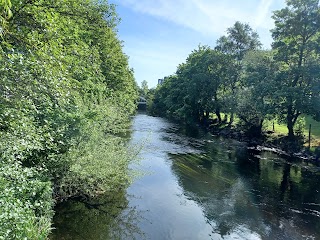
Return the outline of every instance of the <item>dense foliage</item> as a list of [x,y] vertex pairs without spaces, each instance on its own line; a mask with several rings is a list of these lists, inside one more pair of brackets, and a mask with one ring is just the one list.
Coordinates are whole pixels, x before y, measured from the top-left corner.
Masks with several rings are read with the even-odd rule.
[[272,30],[272,35],[274,39],[273,48],[275,51],[274,58],[281,67],[279,70],[279,77],[277,83],[280,89],[274,94],[278,103],[278,111],[280,116],[287,124],[289,138],[294,136],[293,128],[298,118],[302,113],[306,113],[318,118],[320,109],[319,101],[320,81],[319,77],[320,69],[319,61],[320,53],[319,43],[320,39],[320,16],[319,1],[315,0],[290,0],[287,7],[274,13],[273,18],[275,21],[275,29]]
[[2,193],[0,197],[0,239],[45,239],[50,229],[54,200],[59,201],[72,197],[92,197],[102,193],[115,191],[126,186],[130,180],[127,167],[130,159],[123,141],[120,137],[126,130],[129,116],[135,111],[136,87],[132,71],[128,66],[128,60],[122,51],[122,46],[116,34],[117,17],[113,6],[104,1],[92,0],[40,0],[28,1],[5,0],[0,2],[0,151],[0,189]]
[[229,124],[233,123],[235,113],[240,120],[239,124],[249,136],[261,136],[263,124],[266,119],[275,119],[287,125],[288,131],[288,137],[290,141],[295,139],[295,127],[299,117],[304,114],[312,116],[318,121],[320,114],[320,64],[319,60],[320,54],[319,42],[320,38],[320,9],[317,0],[288,0],[285,8],[274,12],[275,27],[272,31],[273,40],[272,50],[260,50],[261,45],[257,33],[253,31],[249,25],[237,22],[231,27],[227,29],[227,35],[219,38],[214,49],[206,46],[200,46],[190,54],[185,63],[179,65],[175,74],[166,78],[163,84],[156,89],[152,110],[153,114],[164,114],[170,117],[187,122],[201,121],[206,123],[211,113],[216,114],[218,122],[227,122],[228,118],[222,119],[221,111],[229,116]]

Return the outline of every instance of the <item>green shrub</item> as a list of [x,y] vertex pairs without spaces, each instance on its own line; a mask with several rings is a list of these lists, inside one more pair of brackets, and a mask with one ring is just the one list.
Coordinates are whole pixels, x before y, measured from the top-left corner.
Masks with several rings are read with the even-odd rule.
[[76,140],[77,144],[70,148],[68,153],[63,156],[70,162],[70,167],[55,184],[55,197],[62,200],[72,197],[94,197],[102,193],[117,191],[126,187],[131,180],[129,175],[128,168],[129,163],[133,157],[134,152],[129,153],[123,137],[128,128],[128,115],[111,100],[104,100],[104,103],[99,105],[93,104],[89,105],[82,105],[79,109],[85,117],[81,121],[81,132],[79,136]]
[[53,205],[51,184],[49,180],[44,180],[42,176],[34,169],[21,167],[21,165],[17,163],[10,163],[0,167],[0,239],[46,239],[51,229],[51,219],[53,215],[52,207]]
[[115,28],[118,19],[113,6],[106,1],[81,0],[63,1],[37,1],[17,1],[6,6],[7,1],[0,1],[0,7],[12,8],[13,17],[4,19],[1,14],[0,19],[5,20],[5,32],[0,32],[0,191],[5,193],[0,196],[0,236],[4,239],[45,239],[50,229],[50,222],[54,200],[58,201],[77,196],[91,197],[103,192],[115,190],[124,186],[129,182],[128,171],[129,158],[124,142],[118,137],[126,132],[129,115],[135,110],[136,93],[133,72],[128,65],[128,58],[122,51],[122,42],[118,40]]

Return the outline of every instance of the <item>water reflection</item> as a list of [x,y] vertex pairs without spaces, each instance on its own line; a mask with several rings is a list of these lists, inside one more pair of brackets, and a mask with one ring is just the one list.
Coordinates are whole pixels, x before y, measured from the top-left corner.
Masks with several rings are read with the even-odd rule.
[[98,209],[86,206],[81,203],[67,203],[58,210],[55,219],[57,229],[52,239],[184,239],[320,239],[320,172],[316,166],[293,159],[284,159],[270,153],[262,153],[246,149],[245,145],[238,142],[212,136],[199,130],[194,131],[162,119],[139,114],[134,118],[130,145],[135,146],[144,145],[138,157],[142,162],[138,165],[134,164],[130,167],[149,173],[135,181],[126,191],[121,193],[118,199]]
[[309,164],[309,166],[302,162],[292,159],[287,163],[282,159],[270,154],[264,153],[261,160],[257,159],[248,158],[242,161],[260,161],[261,171],[261,175],[256,175],[249,174],[247,181],[251,182],[255,190],[259,192],[259,196],[256,201],[263,206],[262,210],[273,216],[271,223],[280,226],[281,229],[284,228],[284,222],[289,222],[289,225],[297,231],[298,235],[316,239],[320,238],[320,203],[319,186],[320,176],[319,172],[311,172],[317,168]]
[[202,206],[206,217],[210,223],[214,233],[218,233],[222,238],[259,239],[320,239],[320,225],[319,173],[310,174],[310,169],[304,169],[298,161],[287,163],[282,159],[273,154],[267,153],[260,154],[242,149],[232,149],[233,144],[226,142],[222,144],[207,144],[205,152],[211,154],[171,154],[172,168],[179,180],[179,184],[183,187],[185,194]]
[[61,204],[56,207],[56,214],[54,217],[54,230],[50,238],[52,240],[62,240],[105,239],[133,239],[130,237],[134,235],[140,239],[144,239],[144,233],[137,227],[137,223],[143,218],[142,213],[133,208],[128,207],[128,201],[125,192],[114,193],[112,197],[107,196],[88,202],[85,200],[69,201],[65,203]]

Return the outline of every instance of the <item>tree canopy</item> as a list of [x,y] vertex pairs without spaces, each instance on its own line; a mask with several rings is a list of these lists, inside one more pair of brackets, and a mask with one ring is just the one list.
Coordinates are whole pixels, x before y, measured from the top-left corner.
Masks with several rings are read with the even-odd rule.
[[320,14],[319,4],[317,0],[289,0],[286,8],[274,12],[273,18],[275,21],[275,28],[271,31],[274,41],[272,46],[275,53],[274,58],[281,67],[277,80],[278,90],[274,93],[278,103],[277,110],[281,119],[287,123],[288,131],[288,135],[291,139],[294,135],[293,128],[299,116],[303,113],[315,116],[319,116],[320,107],[319,102],[320,93],[319,91],[320,81],[319,76],[320,70],[319,66]]
[[[118,190],[125,187],[130,180],[128,172],[129,155],[123,141],[118,135],[126,132],[129,116],[135,111],[137,94],[133,73],[128,64],[128,57],[122,52],[122,42],[118,39],[116,27],[119,20],[114,7],[105,1],[87,0],[42,0],[28,1],[2,0],[0,4],[0,56],[0,149],[1,167],[0,183],[11,192],[0,197],[0,225],[0,236],[6,239],[34,239],[45,238],[50,230],[51,210],[54,201],[60,201],[73,197],[93,197],[100,193]],[[14,210],[16,219],[9,218]],[[22,193],[17,192],[20,188],[24,189]]]
[[214,112],[219,122],[222,121],[220,113],[230,114],[230,125],[233,121],[235,113],[240,120],[240,124],[251,137],[261,135],[264,119],[274,119],[286,124],[288,129],[288,139],[294,140],[295,136],[295,128],[298,118],[303,114],[313,116],[316,120],[320,120],[320,83],[319,44],[320,34],[319,27],[320,13],[318,0],[288,0],[286,7],[274,12],[273,17],[276,27],[271,31],[273,39],[272,50],[262,51],[258,34],[246,23],[237,22],[231,27],[227,29],[227,34],[218,39],[214,50],[207,46],[202,46],[190,53],[186,61],[178,66],[176,74],[166,79],[163,85],[159,87],[155,95],[155,112],[159,111],[177,119],[182,119],[187,122],[193,119],[200,120]]

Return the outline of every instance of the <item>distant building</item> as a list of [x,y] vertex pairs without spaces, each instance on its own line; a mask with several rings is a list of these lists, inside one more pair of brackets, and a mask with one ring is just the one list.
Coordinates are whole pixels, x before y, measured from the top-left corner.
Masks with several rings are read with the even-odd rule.
[[164,80],[165,79],[158,79],[158,85],[162,85]]

